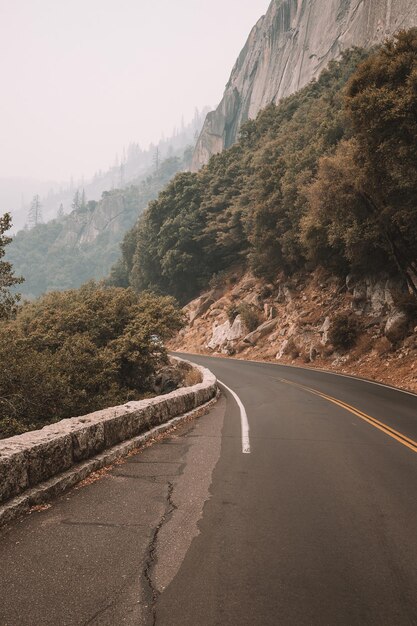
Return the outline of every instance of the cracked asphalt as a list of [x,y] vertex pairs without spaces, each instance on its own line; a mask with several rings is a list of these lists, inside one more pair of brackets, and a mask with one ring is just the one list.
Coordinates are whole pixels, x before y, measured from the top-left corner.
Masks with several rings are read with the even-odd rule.
[[[0,531],[0,626],[64,626],[111,625],[146,626],[156,623],[155,604],[163,588],[176,573],[198,529],[197,525],[207,498],[213,470],[220,456],[221,434],[226,402],[221,399],[210,414],[176,429],[173,433],[114,466],[107,475],[90,484],[71,491],[53,501],[51,508],[26,516]],[[157,573],[156,561],[163,571]],[[178,507],[179,502],[178,518],[173,519]]]
[[112,468],[106,477],[54,500],[51,508],[23,518],[0,532],[0,626],[277,626],[353,626],[417,626],[417,445],[417,397],[378,385],[316,371],[223,359],[193,357],[239,395],[249,417],[251,454],[242,454],[240,410],[228,391],[209,413]]

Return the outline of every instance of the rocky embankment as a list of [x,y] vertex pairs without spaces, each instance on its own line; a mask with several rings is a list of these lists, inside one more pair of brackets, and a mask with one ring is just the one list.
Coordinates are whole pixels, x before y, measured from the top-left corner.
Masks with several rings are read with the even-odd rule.
[[171,349],[189,352],[272,361],[281,363],[322,368],[366,377],[417,392],[417,326],[413,304],[402,283],[387,276],[356,278],[350,275],[344,281],[320,270],[310,275],[299,275],[290,280],[282,278],[270,284],[237,271],[230,273],[210,291],[193,301],[185,308],[190,322],[170,345]]

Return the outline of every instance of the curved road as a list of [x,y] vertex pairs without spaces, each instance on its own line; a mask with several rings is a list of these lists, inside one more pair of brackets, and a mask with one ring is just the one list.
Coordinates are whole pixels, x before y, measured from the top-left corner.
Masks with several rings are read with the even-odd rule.
[[210,414],[113,469],[108,477],[57,500],[49,510],[23,519],[0,534],[0,626],[151,624],[164,626],[319,625],[417,625],[417,396],[369,382],[316,371],[276,365],[196,356],[191,359],[210,368],[224,385],[224,396]]

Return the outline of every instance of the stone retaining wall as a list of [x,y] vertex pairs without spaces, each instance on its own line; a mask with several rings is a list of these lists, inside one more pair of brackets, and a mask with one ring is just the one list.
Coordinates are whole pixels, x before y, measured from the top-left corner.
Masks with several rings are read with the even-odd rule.
[[79,417],[66,419],[38,430],[6,439],[0,441],[0,505],[41,483],[114,446],[137,436],[157,426],[209,402],[217,394],[217,379],[208,369],[191,364],[195,368],[202,374],[202,382],[191,387],[181,388],[163,396],[141,401],[131,401],[124,405],[110,408]]

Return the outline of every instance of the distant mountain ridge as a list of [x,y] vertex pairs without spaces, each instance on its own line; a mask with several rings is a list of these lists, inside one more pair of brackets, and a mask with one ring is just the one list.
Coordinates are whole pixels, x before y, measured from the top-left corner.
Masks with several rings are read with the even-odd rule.
[[23,229],[27,221],[30,204],[34,195],[39,194],[41,202],[43,222],[47,222],[56,217],[61,203],[66,214],[70,213],[73,208],[73,199],[77,190],[81,193],[83,189],[88,200],[99,201],[103,192],[139,184],[143,178],[154,173],[158,166],[163,160],[175,157],[183,158],[184,150],[189,146],[194,146],[209,108],[205,106],[201,111],[196,108],[193,119],[187,123],[181,122],[180,127],[174,130],[171,136],[162,138],[156,143],[151,145],[146,149],[142,149],[139,144],[133,142],[116,157],[114,164],[105,171],[97,171],[91,179],[72,180],[68,182],[50,181],[40,181],[21,178],[0,178],[0,214],[11,211],[14,233]]
[[417,26],[417,0],[273,0],[265,16],[261,17],[250,33],[249,37],[234,66],[222,100],[216,110],[208,114],[194,152],[192,167],[194,172],[209,161],[210,157],[235,143],[242,123],[253,118],[266,106],[296,92],[318,76],[331,60],[339,57],[342,51],[353,46],[368,48],[382,41],[399,30]]
[[149,201],[155,198],[177,172],[189,168],[192,154],[192,146],[181,157],[166,158],[159,166],[158,170],[143,176],[135,185],[103,192],[100,201],[90,200],[84,204],[80,203],[71,213],[45,223],[41,223],[33,228],[19,231],[14,237],[7,250],[7,260],[13,264],[16,274],[25,277],[25,282],[18,287],[23,296],[32,298],[49,291],[76,288],[90,279],[102,279],[108,275],[111,268],[120,256],[120,244],[125,234],[135,223]]

